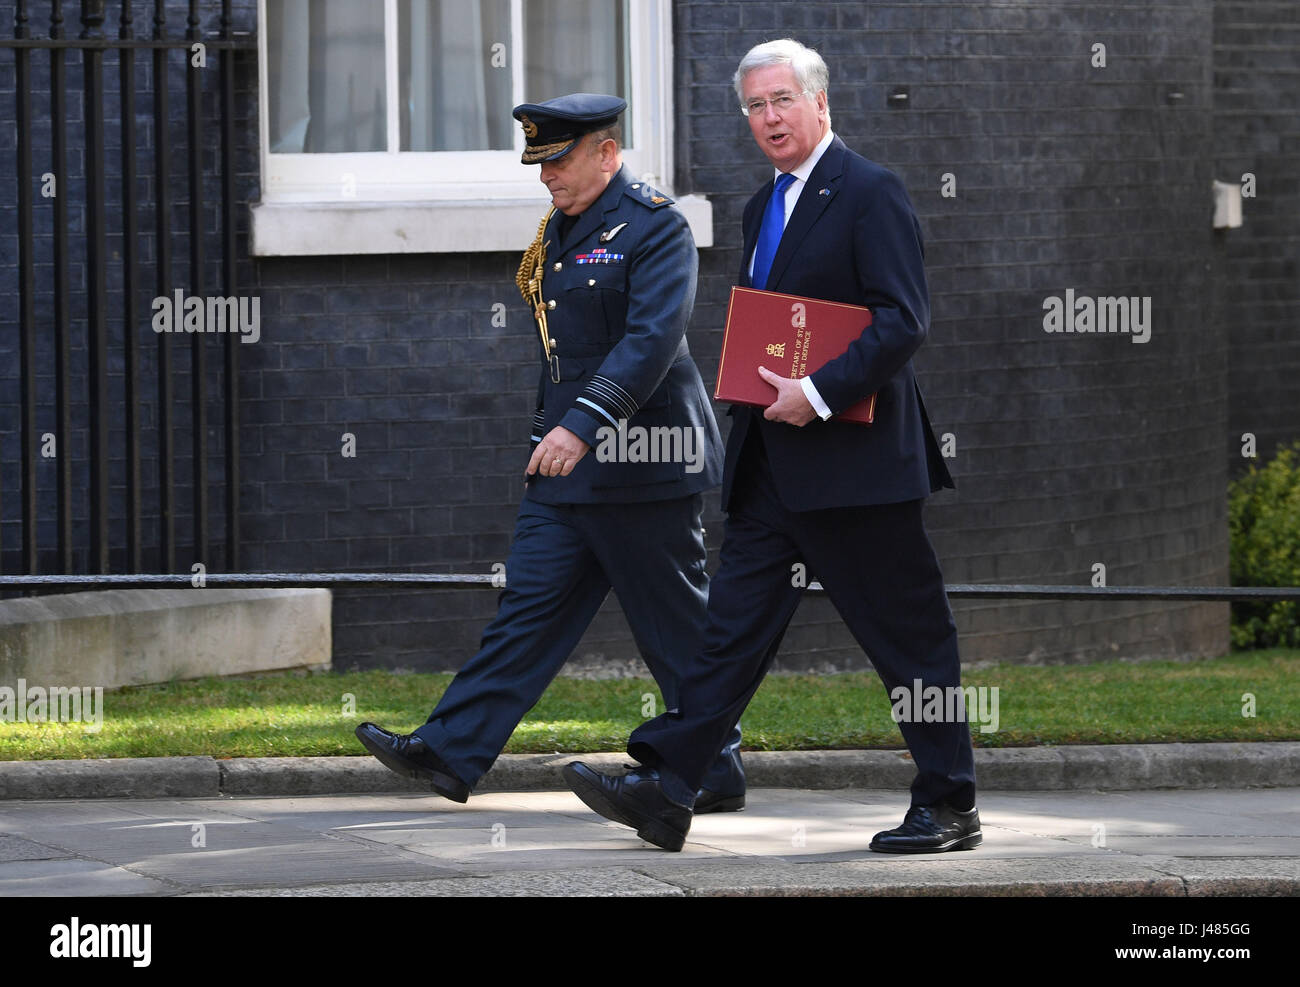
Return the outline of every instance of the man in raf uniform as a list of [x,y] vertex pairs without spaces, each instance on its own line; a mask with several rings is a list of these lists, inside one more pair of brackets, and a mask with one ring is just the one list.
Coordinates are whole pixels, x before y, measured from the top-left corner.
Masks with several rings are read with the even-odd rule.
[[[701,518],[703,493],[721,480],[721,441],[710,403],[684,337],[695,296],[698,260],[690,228],[669,197],[632,178],[621,162],[618,117],[627,104],[615,96],[581,93],[514,108],[527,139],[522,163],[537,164],[554,203],[522,262],[517,280],[538,324],[541,371],[527,479],[496,618],[485,630],[480,651],[461,669],[423,726],[404,736],[365,722],[355,732],[365,747],[385,765],[405,776],[430,781],[435,792],[461,803],[496,759],[520,719],[533,706],[575,648],[611,588],[618,597],[635,639],[670,709],[675,709],[682,662],[696,654],[705,623],[708,579]],[[738,728],[731,731],[699,789],[695,812],[742,809],[745,787]]]

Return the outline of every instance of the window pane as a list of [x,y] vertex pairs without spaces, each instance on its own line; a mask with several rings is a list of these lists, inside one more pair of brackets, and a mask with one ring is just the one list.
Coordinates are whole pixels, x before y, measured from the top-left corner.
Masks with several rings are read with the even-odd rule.
[[[630,101],[628,22],[628,0],[527,0],[524,4],[525,36],[525,101],[537,102],[574,92],[593,92],[617,95]],[[631,110],[622,117],[625,146],[633,146],[630,130]]]
[[377,151],[386,149],[386,122],[383,3],[358,3],[353,0],[267,0],[267,33],[270,150],[275,153]]
[[510,0],[399,0],[398,16],[401,149],[413,151],[456,151],[512,148],[512,49]]

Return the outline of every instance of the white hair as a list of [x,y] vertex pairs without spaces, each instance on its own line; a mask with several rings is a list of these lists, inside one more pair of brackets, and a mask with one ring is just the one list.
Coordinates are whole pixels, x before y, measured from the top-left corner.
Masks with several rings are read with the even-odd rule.
[[747,74],[756,69],[774,65],[790,65],[801,89],[814,94],[828,89],[829,73],[825,62],[817,52],[792,39],[786,38],[756,45],[742,57],[733,79],[733,84],[739,101],[744,102],[743,81]]

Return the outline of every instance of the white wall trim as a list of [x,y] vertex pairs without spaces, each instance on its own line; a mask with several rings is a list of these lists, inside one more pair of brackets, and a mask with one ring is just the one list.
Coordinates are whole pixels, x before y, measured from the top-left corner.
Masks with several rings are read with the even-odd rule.
[[[253,257],[409,253],[455,253],[523,250],[536,234],[537,224],[550,204],[548,198],[390,202],[340,201],[320,202],[264,202],[251,205],[251,252]],[[687,219],[698,248],[713,246],[712,205],[705,196],[689,195],[676,199],[676,204]]]

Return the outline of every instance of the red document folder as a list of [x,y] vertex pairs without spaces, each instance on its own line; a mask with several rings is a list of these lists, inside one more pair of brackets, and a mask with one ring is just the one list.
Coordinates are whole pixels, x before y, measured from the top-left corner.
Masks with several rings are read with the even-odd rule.
[[[783,377],[802,378],[843,354],[871,322],[871,311],[866,307],[740,287],[732,287],[715,392],[716,400],[766,407],[776,399],[776,390],[756,373],[760,365]],[[871,424],[874,416],[875,394],[833,416],[833,420]]]

